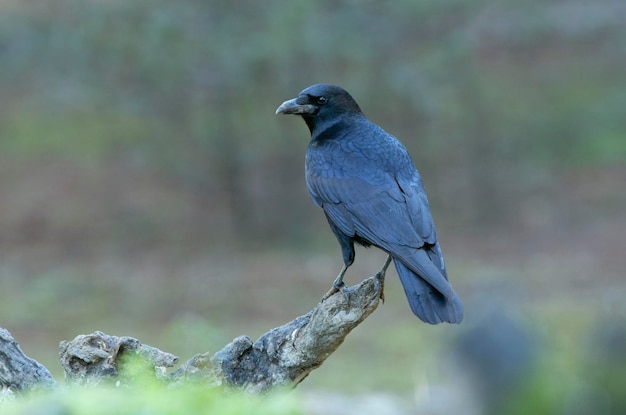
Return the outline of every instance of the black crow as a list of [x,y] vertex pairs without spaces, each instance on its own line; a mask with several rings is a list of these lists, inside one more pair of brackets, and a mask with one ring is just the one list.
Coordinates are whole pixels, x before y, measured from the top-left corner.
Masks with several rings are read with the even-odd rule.
[[311,132],[305,165],[307,186],[314,203],[323,209],[332,230],[338,240],[342,250],[344,265],[333,285],[332,293],[343,288],[343,276],[354,260],[354,242],[367,246],[373,245],[388,253],[389,257],[378,275],[382,278],[392,258],[413,313],[426,323],[437,324],[443,322],[460,323],[463,317],[463,309],[459,298],[448,281],[446,269],[422,181],[405,147],[394,137],[366,118],[352,96],[340,87],[328,84],[317,84],[303,90],[296,98],[286,101],[279,106],[276,113],[301,115]]

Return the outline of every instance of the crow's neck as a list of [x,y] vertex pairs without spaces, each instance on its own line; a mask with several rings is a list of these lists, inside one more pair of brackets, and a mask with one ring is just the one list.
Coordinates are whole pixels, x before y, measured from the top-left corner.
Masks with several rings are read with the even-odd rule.
[[311,133],[311,140],[320,142],[334,139],[343,136],[343,132],[348,130],[350,123],[349,119],[356,114],[344,114],[344,115],[326,120],[314,119],[308,118],[310,119],[305,118],[305,121]]

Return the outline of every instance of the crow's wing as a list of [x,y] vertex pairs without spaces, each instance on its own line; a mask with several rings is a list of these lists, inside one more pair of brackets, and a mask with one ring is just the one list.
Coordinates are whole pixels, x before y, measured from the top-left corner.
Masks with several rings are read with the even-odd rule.
[[[416,171],[414,175],[407,180],[381,172],[372,180],[350,177],[307,176],[307,182],[313,201],[323,208],[329,219],[344,233],[349,236],[357,235],[388,252],[412,268],[423,268],[417,261],[416,250],[421,249],[425,244],[436,245],[436,235],[426,196]],[[453,296],[453,291],[445,277],[445,268],[438,272],[419,272],[419,275],[445,296]]]
[[337,172],[315,170],[317,171],[307,175],[307,186],[312,199],[318,206],[322,207],[337,226],[347,235],[353,236],[355,231],[360,235],[376,245],[391,244],[417,248],[422,247],[425,243],[436,244],[436,234],[426,195],[417,172],[414,168],[407,174],[392,174],[381,170],[362,169],[358,177],[343,175]]

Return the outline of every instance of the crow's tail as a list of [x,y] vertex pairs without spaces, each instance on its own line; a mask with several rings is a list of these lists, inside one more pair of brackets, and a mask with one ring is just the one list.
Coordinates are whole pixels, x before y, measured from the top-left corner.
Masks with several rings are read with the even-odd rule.
[[[416,316],[426,323],[437,324],[444,322],[459,324],[463,318],[463,308],[460,300],[444,276],[429,259],[427,254],[419,248],[420,254],[416,257],[399,259],[394,256],[393,258],[396,269],[401,281],[411,309]],[[425,280],[436,282],[436,287]],[[425,275],[428,274],[426,280],[418,274]],[[411,269],[404,263],[410,263]]]

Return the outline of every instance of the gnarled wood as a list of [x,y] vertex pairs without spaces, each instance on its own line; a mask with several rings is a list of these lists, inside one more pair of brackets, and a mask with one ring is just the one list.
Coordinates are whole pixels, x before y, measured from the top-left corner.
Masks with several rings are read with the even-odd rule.
[[243,387],[252,392],[264,392],[276,387],[295,386],[300,382],[313,370],[320,366],[328,356],[338,348],[350,332],[377,308],[383,288],[382,281],[374,277],[370,277],[359,284],[345,289],[346,298],[340,291],[319,304],[310,312],[264,334],[254,343],[246,336],[239,337],[214,355],[211,360],[218,381],[222,380],[229,385]]
[[[169,375],[165,373],[166,368],[174,366],[179,359],[175,356],[147,345],[131,337],[112,336],[98,331],[60,343],[59,355],[67,382],[82,384],[112,381],[116,383],[129,379],[124,372],[124,357],[135,356],[141,365],[154,369],[154,376],[165,383],[176,384],[192,381],[202,381],[211,386],[222,385],[241,388],[256,393],[265,392],[277,387],[294,387],[339,347],[349,333],[378,307],[382,293],[384,282],[375,276],[329,297],[308,313],[269,331],[254,342],[247,336],[238,337],[211,357],[208,352],[194,356]],[[0,385],[7,390],[23,390],[43,385],[50,386],[56,383],[45,367],[24,355],[15,341],[6,330],[0,329]]]
[[22,351],[19,345],[11,335],[7,329],[0,328],[0,391],[2,396],[6,397],[27,390],[42,388],[49,388],[55,385],[56,383],[49,371],[41,364],[25,355]]
[[107,380],[119,378],[121,359],[129,355],[138,357],[145,365],[155,368],[157,376],[164,371],[166,367],[171,367],[179,361],[176,356],[159,350],[150,346],[144,345],[136,339],[127,336],[121,337],[108,335],[99,331],[90,334],[77,336],[73,341],[61,341],[59,353],[61,364],[65,372],[65,377],[67,381],[80,384],[87,383],[99,383]]

